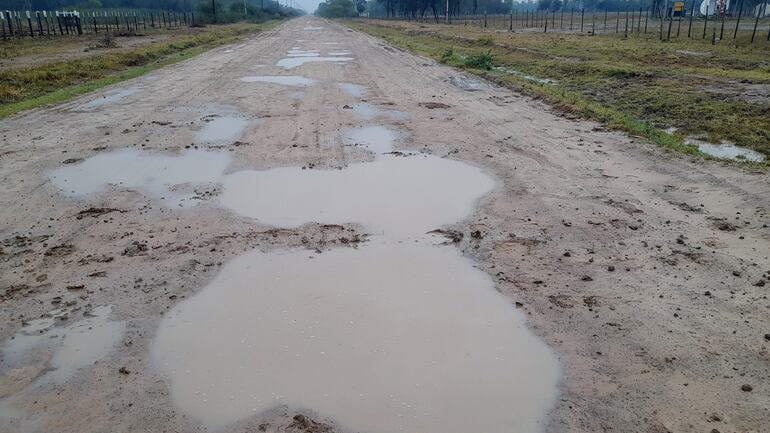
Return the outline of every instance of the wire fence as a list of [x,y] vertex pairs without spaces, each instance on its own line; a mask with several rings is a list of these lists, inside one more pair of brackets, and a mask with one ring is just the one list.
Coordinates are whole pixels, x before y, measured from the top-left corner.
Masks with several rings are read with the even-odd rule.
[[7,11],[0,11],[0,30],[3,40],[18,38],[50,37],[60,35],[72,35],[95,34],[102,32],[128,32],[151,28],[173,28],[188,27],[196,24],[194,12],[110,11]]
[[430,16],[413,14],[382,16],[369,15],[370,19],[400,20],[413,21],[426,24],[436,24],[447,23],[456,25],[475,26],[503,31],[512,31],[516,30],[589,34],[617,34],[626,37],[636,34],[655,35],[662,40],[677,38],[704,39],[716,44],[720,41],[733,40],[739,43],[770,43],[770,7],[766,4],[757,11],[744,10],[741,4],[735,12],[717,14],[701,13],[696,7],[697,1],[688,8],[684,8],[678,13],[670,11],[662,17],[652,9],[629,9],[624,11],[590,10],[585,9],[514,11],[508,14],[459,14],[449,16],[435,15]]

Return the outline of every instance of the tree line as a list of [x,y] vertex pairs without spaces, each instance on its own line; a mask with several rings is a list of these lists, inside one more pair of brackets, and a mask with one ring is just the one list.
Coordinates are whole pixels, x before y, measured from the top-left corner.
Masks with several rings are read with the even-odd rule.
[[[613,12],[642,9],[652,11],[652,15],[659,16],[665,14],[673,5],[673,0],[529,0],[525,1],[515,0],[449,0],[449,12],[451,16],[459,17],[468,14],[503,14],[538,10],[543,11],[596,10]],[[447,5],[447,0],[369,0],[366,9],[371,16],[410,16],[414,17],[435,16],[444,16]],[[768,0],[733,0],[727,13],[737,14],[739,6],[743,7],[745,11]],[[685,7],[688,12],[695,6],[696,14],[703,0],[680,0],[685,2]]]
[[41,10],[72,10],[87,11],[108,9],[119,10],[158,10],[180,12],[195,12],[197,22],[212,22],[225,23],[245,20],[258,22],[270,19],[278,19],[303,14],[300,10],[283,6],[275,0],[110,0],[3,0],[0,4],[0,10],[28,10],[32,11]]

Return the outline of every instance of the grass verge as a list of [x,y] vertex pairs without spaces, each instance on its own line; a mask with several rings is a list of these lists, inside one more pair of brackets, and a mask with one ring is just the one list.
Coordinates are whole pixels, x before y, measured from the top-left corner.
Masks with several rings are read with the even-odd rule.
[[238,24],[209,27],[197,34],[175,37],[170,40],[149,44],[135,48],[103,55],[95,55],[67,61],[61,61],[9,70],[0,71],[0,119],[22,111],[45,105],[61,103],[75,97],[115,83],[137,77],[162,67],[188,59],[214,47],[242,40],[243,36],[274,27],[279,22],[268,22],[260,24]]
[[643,137],[664,148],[688,154],[700,154],[697,149],[684,143],[685,138],[690,137],[716,143],[726,141],[770,155],[770,64],[767,60],[770,49],[764,46],[737,48],[733,46],[712,46],[699,40],[684,40],[661,43],[652,36],[619,37],[519,32],[498,32],[462,25],[424,25],[406,22],[357,20],[345,22],[350,27],[384,39],[392,44],[536,96],[564,111],[603,123],[609,127]]

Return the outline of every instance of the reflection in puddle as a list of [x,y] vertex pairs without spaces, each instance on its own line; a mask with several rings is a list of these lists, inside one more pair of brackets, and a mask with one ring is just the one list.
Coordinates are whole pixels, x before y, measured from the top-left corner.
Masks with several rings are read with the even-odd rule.
[[[318,170],[295,167],[240,171],[224,177],[221,204],[240,214],[277,227],[295,227],[311,222],[360,224],[373,235],[364,246],[311,253],[306,250],[265,253],[256,250],[233,259],[211,283],[192,298],[178,305],[162,322],[152,347],[152,360],[169,379],[173,403],[213,430],[284,404],[299,410],[308,409],[337,421],[345,430],[378,433],[439,431],[451,433],[484,432],[534,432],[554,398],[559,369],[553,353],[523,326],[523,319],[506,299],[495,291],[493,281],[452,246],[438,246],[426,232],[466,218],[472,212],[475,201],[493,189],[495,182],[476,167],[431,155],[408,156],[378,155],[373,162],[357,163],[340,170]],[[344,139],[364,145],[376,152],[391,149],[395,133],[379,126],[350,130]]]
[[337,85],[342,91],[351,96],[356,97],[360,97],[364,95],[367,91],[367,87],[365,86],[349,83],[337,83]]
[[313,62],[346,62],[354,59],[350,57],[291,57],[282,59],[277,62],[276,66],[282,67],[286,69],[289,69],[300,66],[306,63]]
[[378,233],[395,234],[419,234],[462,219],[470,212],[473,200],[492,189],[494,182],[477,168],[447,159],[424,155],[409,157],[382,155],[373,162],[352,164],[343,170],[303,170],[298,167],[285,167],[259,171],[247,170],[234,173],[224,179],[221,203],[239,214],[251,217],[265,224],[283,227],[295,227],[310,222],[333,223],[360,223]]
[[230,144],[237,140],[241,136],[243,131],[249,124],[249,120],[238,117],[223,116],[216,117],[206,123],[204,127],[196,134],[196,140],[200,143],[204,143],[218,145]]
[[33,320],[11,339],[6,340],[1,349],[2,357],[2,374],[8,374],[10,370],[27,367],[31,359],[40,359],[33,356],[44,352],[53,352],[50,363],[50,370],[38,379],[36,383],[62,383],[68,379],[78,370],[91,364],[107,355],[122,336],[125,329],[125,321],[108,321],[112,306],[101,306],[94,309],[90,315],[69,326],[58,328],[53,326],[57,318],[56,312],[52,312],[51,318]]
[[346,132],[343,138],[346,144],[365,146],[371,151],[378,154],[386,153],[392,151],[393,147],[393,142],[396,140],[397,136],[393,131],[385,127],[378,125],[352,129]]
[[272,253],[250,252],[230,261],[216,279],[194,297],[176,307],[162,323],[152,349],[152,359],[170,379],[173,402],[213,430],[280,405],[309,409],[338,421],[347,430],[374,433],[415,432],[484,433],[533,432],[554,397],[558,366],[553,354],[524,327],[523,319],[495,289],[492,281],[452,246],[433,246],[428,240],[399,242],[379,238],[356,249],[337,249],[317,255],[302,251]]
[[480,81],[475,80],[462,76],[455,76],[450,78],[450,84],[460,88],[467,91],[477,91],[481,90],[484,86]]
[[86,109],[92,109],[117,102],[122,99],[137,93],[141,90],[139,87],[134,86],[119,91],[102,97],[91,101],[82,105],[81,108]]
[[357,104],[353,104],[352,108],[354,113],[361,118],[369,120],[381,114],[381,110],[377,109],[373,105],[366,103],[359,103]]
[[290,57],[316,57],[320,55],[319,51],[315,50],[290,49],[292,50],[289,50],[287,56]]
[[196,203],[193,188],[198,185],[217,182],[230,162],[230,156],[226,153],[209,152],[201,150],[194,150],[175,156],[149,153],[133,149],[127,149],[96,155],[82,162],[64,166],[50,172],[50,181],[66,195],[73,197],[82,197],[103,191],[110,185],[122,188],[137,188],[157,199],[163,199],[168,206],[190,207]]
[[294,86],[307,86],[316,83],[316,80],[311,79],[300,76],[246,76],[239,79],[243,82],[261,82]]
[[731,143],[714,144],[691,138],[686,138],[685,143],[689,145],[697,146],[700,151],[711,156],[722,159],[735,160],[742,160],[756,162],[760,162],[765,161],[766,158],[764,154],[753,150],[737,146]]
[[331,56],[348,56],[352,54],[352,52],[348,51],[339,51],[335,52],[329,52],[328,55]]

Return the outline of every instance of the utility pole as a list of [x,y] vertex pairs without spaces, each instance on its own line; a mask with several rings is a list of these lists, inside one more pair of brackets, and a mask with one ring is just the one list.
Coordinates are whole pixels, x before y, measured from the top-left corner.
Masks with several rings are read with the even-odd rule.
[[445,24],[449,24],[449,11],[450,1],[448,0],[446,0],[445,19]]
[[213,20],[216,24],[216,9],[215,0],[212,0],[212,6]]
[[246,0],[243,0],[244,13],[244,17],[248,16],[247,15],[247,7]]

